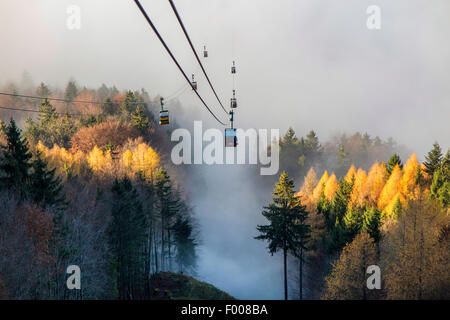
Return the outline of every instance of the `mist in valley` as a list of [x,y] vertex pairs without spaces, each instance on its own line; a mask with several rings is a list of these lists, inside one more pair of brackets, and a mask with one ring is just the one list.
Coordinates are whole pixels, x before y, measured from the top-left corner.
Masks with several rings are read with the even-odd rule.
[[[426,1],[408,0],[348,1],[344,4],[332,0],[280,1],[257,0],[241,1],[215,0],[184,0],[175,2],[198,52],[206,45],[210,54],[204,64],[219,95],[227,106],[233,86],[230,70],[232,60],[237,62],[236,88],[239,107],[235,114],[235,127],[244,128],[280,129],[281,136],[291,126],[300,138],[313,129],[323,143],[339,133],[367,132],[373,137],[392,138],[417,154],[420,161],[436,140],[445,151],[450,147],[450,44],[447,39],[450,25],[447,15],[450,5],[446,0],[435,1],[432,7]],[[132,1],[75,1],[81,9],[81,30],[69,30],[66,26],[67,8],[73,1],[48,1],[5,0],[0,3],[0,88],[7,88],[10,83],[15,83],[19,89],[27,89],[21,77],[25,70],[29,73],[35,86],[42,81],[54,88],[63,88],[72,76],[79,86],[99,88],[103,83],[122,89],[146,89],[151,97],[171,95],[184,85],[184,80]],[[257,225],[265,223],[261,208],[270,202],[272,185],[260,182],[276,178],[262,178],[253,165],[192,165],[185,190],[189,195],[199,226],[201,243],[197,271],[198,279],[209,282],[239,299],[278,299],[283,297],[281,257],[268,254],[265,243],[254,239]],[[141,1],[187,74],[196,73],[200,93],[222,121],[228,121],[229,116],[221,110],[199,69],[186,40],[167,1]],[[189,89],[167,105],[180,128],[191,128],[194,120],[202,120],[205,128],[223,128],[214,121]],[[381,6],[382,28],[376,31],[366,29],[367,7],[374,4]],[[295,177],[297,190],[303,177]]]

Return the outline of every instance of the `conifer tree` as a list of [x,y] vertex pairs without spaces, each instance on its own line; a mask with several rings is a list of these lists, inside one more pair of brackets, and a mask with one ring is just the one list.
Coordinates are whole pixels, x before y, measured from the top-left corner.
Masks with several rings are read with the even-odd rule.
[[47,166],[47,162],[43,159],[40,151],[38,151],[36,155],[36,159],[32,161],[31,167],[30,184],[30,196],[31,200],[43,209],[50,207],[60,206],[64,204],[65,198],[63,194],[63,187],[61,184],[61,179],[55,176],[55,172],[56,168],[49,170]]
[[425,167],[425,171],[428,175],[432,177],[434,173],[440,166],[443,158],[442,151],[438,143],[436,142],[435,142],[431,151],[429,151],[427,155],[425,157],[426,161],[424,163]]
[[70,80],[67,85],[66,87],[64,96],[66,101],[67,100],[71,101],[73,100],[77,97],[78,93],[78,89],[74,80]]
[[36,93],[39,97],[46,98],[51,95],[51,92],[47,85],[44,84],[46,83],[41,82],[39,86],[36,91]]
[[180,273],[182,273],[190,268],[192,269],[195,265],[196,256],[195,249],[197,244],[195,239],[193,235],[193,227],[191,221],[187,218],[178,215],[175,223],[173,227],[174,233],[174,241],[177,249],[176,254],[176,260],[179,267]]
[[446,208],[450,205],[450,153],[448,150],[441,163],[440,167],[434,171],[432,183],[430,189],[432,197],[438,200],[443,207]]
[[306,239],[309,235],[309,227],[305,222],[307,214],[305,207],[301,203],[299,197],[296,197],[294,191],[294,183],[284,171],[275,186],[272,202],[263,210],[262,215],[269,221],[269,225],[258,225],[257,229],[260,234],[255,239],[268,241],[268,250],[272,255],[281,249],[283,253],[284,279],[284,296],[287,301],[288,297],[287,278],[287,255],[290,251],[293,255],[298,255],[299,251],[306,243]]
[[109,228],[109,241],[113,253],[112,264],[114,270],[117,277],[117,290],[119,295],[119,299],[126,300],[141,297],[145,286],[144,282],[147,278],[143,271],[145,264],[145,247],[147,227],[147,220],[136,190],[128,178],[124,177],[123,179],[114,181],[112,188],[113,199],[111,216],[112,218]]
[[364,227],[367,231],[370,236],[371,236],[375,243],[379,242],[381,235],[380,227],[381,225],[381,215],[380,211],[374,208],[369,208],[364,214]]
[[18,196],[19,200],[24,200],[28,195],[30,160],[32,156],[28,148],[28,144],[26,138],[21,138],[21,134],[20,130],[16,125],[15,121],[11,118],[9,125],[6,128],[6,136],[7,142],[5,146],[1,146],[0,169],[0,188],[14,192]]
[[131,119],[132,123],[136,128],[142,132],[144,132],[149,126],[149,122],[146,115],[144,113],[140,108],[139,105],[138,105],[135,112],[131,114]]
[[393,154],[387,163],[386,165],[387,177],[389,177],[396,166],[398,165],[401,170],[404,167],[400,158],[397,154]]

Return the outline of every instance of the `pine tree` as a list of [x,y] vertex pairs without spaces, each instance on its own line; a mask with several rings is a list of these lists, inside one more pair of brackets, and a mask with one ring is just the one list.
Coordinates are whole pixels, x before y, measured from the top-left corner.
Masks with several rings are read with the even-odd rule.
[[191,221],[187,218],[178,215],[175,223],[173,227],[174,233],[174,241],[177,249],[176,254],[176,259],[179,267],[180,273],[182,273],[190,268],[193,268],[195,265],[196,255],[195,250],[197,243],[193,235],[193,227]]
[[45,85],[42,81],[36,91],[36,93],[39,97],[46,98],[50,96],[51,94],[51,92],[47,85]]
[[28,148],[28,144],[26,138],[21,138],[20,130],[16,125],[15,121],[11,118],[10,122],[6,129],[6,134],[7,142],[6,146],[1,146],[0,169],[0,188],[14,192],[18,196],[19,200],[24,200],[28,195],[30,160],[32,156]]
[[443,158],[442,151],[438,143],[434,142],[432,150],[425,156],[426,161],[424,163],[425,167],[425,171],[428,175],[432,177],[434,173],[440,166]]
[[115,107],[112,101],[108,96],[107,98],[105,98],[101,106],[103,113],[109,115],[113,115],[115,112]]
[[61,184],[61,180],[59,177],[55,177],[55,168],[49,171],[47,163],[42,157],[41,151],[37,151],[36,158],[31,164],[30,187],[30,196],[31,200],[43,209],[49,207],[62,206],[65,202],[65,198],[62,194],[63,190],[63,186]]
[[73,101],[77,96],[78,94],[78,89],[74,80],[70,80],[67,85],[65,91],[65,96],[64,94],[65,100]]
[[387,177],[389,177],[396,166],[398,165],[401,170],[404,167],[400,158],[397,154],[393,154],[387,163],[386,165]]
[[109,240],[113,255],[112,258],[112,265],[117,277],[117,288],[120,300],[125,300],[138,298],[144,294],[146,276],[143,272],[146,258],[144,249],[147,238],[148,222],[144,213],[142,205],[137,192],[128,178],[124,177],[120,181],[116,179],[113,184],[112,189],[113,199],[111,216],[113,216],[109,227]]
[[58,116],[56,112],[56,110],[48,100],[49,99],[44,99],[41,103],[39,107],[38,123],[40,130],[44,130],[48,127],[50,123],[56,120]]
[[137,102],[137,99],[135,95],[132,91],[127,91],[126,96],[124,101],[120,106],[120,116],[122,121],[129,121],[130,119],[130,115],[135,107]]
[[149,122],[147,116],[143,113],[145,112],[141,111],[139,105],[138,105],[135,112],[131,114],[131,119],[132,123],[136,128],[142,132],[145,132],[146,129],[149,128]]
[[441,163],[440,167],[434,171],[432,183],[430,189],[432,197],[438,200],[443,207],[446,208],[450,205],[450,153],[448,150]]
[[298,255],[302,247],[306,246],[306,240],[309,235],[309,227],[305,222],[307,215],[306,209],[301,203],[299,197],[296,197],[294,191],[294,183],[284,171],[275,186],[272,202],[263,210],[262,215],[269,221],[269,225],[258,225],[257,229],[260,234],[255,239],[268,241],[268,250],[272,255],[280,250],[283,252],[284,278],[284,296],[287,301],[288,297],[287,276],[287,255],[290,251],[293,255]]
[[374,208],[369,208],[364,214],[364,229],[366,229],[368,233],[374,241],[376,243],[380,241],[381,235],[380,226],[381,228],[381,215],[380,211]]
[[173,236],[172,233],[176,217],[181,209],[180,199],[174,191],[170,178],[166,171],[161,168],[157,170],[155,177],[155,192],[157,200],[156,207],[159,213],[161,223],[161,270],[171,270]]

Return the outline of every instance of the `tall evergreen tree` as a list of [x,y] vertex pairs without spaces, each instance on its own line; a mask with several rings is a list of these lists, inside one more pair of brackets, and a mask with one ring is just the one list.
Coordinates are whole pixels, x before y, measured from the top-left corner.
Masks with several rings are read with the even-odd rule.
[[430,187],[431,196],[439,201],[444,208],[450,207],[450,153],[448,150],[446,154],[441,163],[441,165],[434,172],[432,183]]
[[164,169],[161,168],[156,171],[155,188],[155,193],[157,198],[156,207],[160,215],[161,233],[161,270],[171,270],[172,253],[173,237],[172,233],[175,222],[176,216],[180,212],[181,206],[180,200],[174,190],[168,174]]
[[147,220],[143,211],[142,204],[139,200],[137,192],[128,178],[124,177],[120,181],[116,179],[113,184],[112,189],[113,198],[112,209],[112,220],[109,227],[109,240],[113,254],[113,259],[112,264],[117,276],[117,288],[120,300],[135,299],[141,297],[144,291],[146,275],[144,274],[146,257],[144,248],[147,239],[146,235],[147,229]]
[[425,168],[425,172],[431,176],[432,177],[434,173],[440,166],[443,158],[442,151],[438,143],[434,142],[432,150],[431,149],[425,157],[426,161],[424,162]]
[[387,177],[389,177],[394,169],[397,164],[402,170],[403,166],[401,159],[396,153],[394,154],[393,154],[389,160],[386,165]]
[[175,223],[173,227],[174,233],[174,238],[177,250],[176,255],[176,259],[181,273],[195,266],[196,255],[195,250],[197,243],[193,235],[193,229],[191,221],[187,218],[178,215]]
[[27,196],[29,181],[30,160],[32,156],[28,148],[28,144],[26,138],[21,138],[21,134],[20,130],[16,125],[15,121],[11,118],[9,125],[6,128],[6,134],[7,142],[6,146],[1,146],[0,169],[0,188],[7,189],[17,194],[20,200],[24,200]]
[[44,209],[49,207],[62,206],[65,202],[65,197],[63,194],[63,188],[60,178],[55,176],[55,172],[56,168],[51,170],[48,169],[47,162],[42,157],[41,153],[38,151],[36,155],[36,159],[32,161],[31,167],[30,184],[30,196],[31,200]]
[[50,96],[51,94],[51,92],[47,85],[44,84],[46,83],[41,82],[38,88],[37,87],[36,93],[39,97],[46,98]]
[[67,85],[65,91],[65,96],[64,94],[65,100],[73,101],[77,96],[78,94],[78,89],[76,84],[74,80],[70,80]]
[[380,229],[381,225],[381,215],[380,211],[374,208],[370,208],[365,212],[364,217],[364,229],[366,229],[368,233],[374,241],[376,243],[378,243],[381,237],[381,233]]
[[308,232],[308,228],[305,221],[307,215],[305,207],[301,203],[300,198],[295,196],[294,183],[284,171],[275,186],[272,202],[263,210],[262,215],[269,221],[269,225],[258,225],[257,230],[261,234],[254,239],[269,241],[268,247],[269,251],[272,255],[281,249],[283,253],[284,279],[284,296],[287,301],[288,298],[287,275],[287,255],[289,252],[297,256],[300,249],[305,246]]
[[135,112],[131,114],[131,119],[132,123],[136,128],[142,132],[144,132],[149,126],[149,122],[147,117],[144,113],[140,108],[139,105],[138,105]]

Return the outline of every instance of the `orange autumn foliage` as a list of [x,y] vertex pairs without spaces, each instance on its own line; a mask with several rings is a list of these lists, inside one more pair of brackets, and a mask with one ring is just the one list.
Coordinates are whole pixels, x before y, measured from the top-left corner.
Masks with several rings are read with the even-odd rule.
[[338,181],[335,174],[333,173],[329,178],[325,184],[324,193],[327,199],[331,201],[333,199],[336,192],[338,188]]
[[402,170],[397,164],[394,168],[381,193],[378,200],[378,207],[381,211],[382,210],[386,207],[397,194],[400,190],[399,191],[400,186],[400,182],[402,178]]
[[328,172],[326,170],[324,173],[317,184],[313,192],[313,201],[316,202],[317,202],[327,181],[329,178]]
[[355,177],[357,172],[355,166],[352,164],[347,173],[344,179],[346,180],[344,181],[351,182],[351,180]]
[[362,206],[364,205],[367,200],[368,195],[365,192],[365,188],[367,181],[367,175],[365,171],[360,168],[359,168],[356,174],[351,196],[350,205],[351,207]]
[[376,162],[370,169],[368,174],[367,181],[364,192],[367,197],[369,205],[376,206],[377,202],[378,202],[378,198],[385,184],[386,169],[384,164]]

